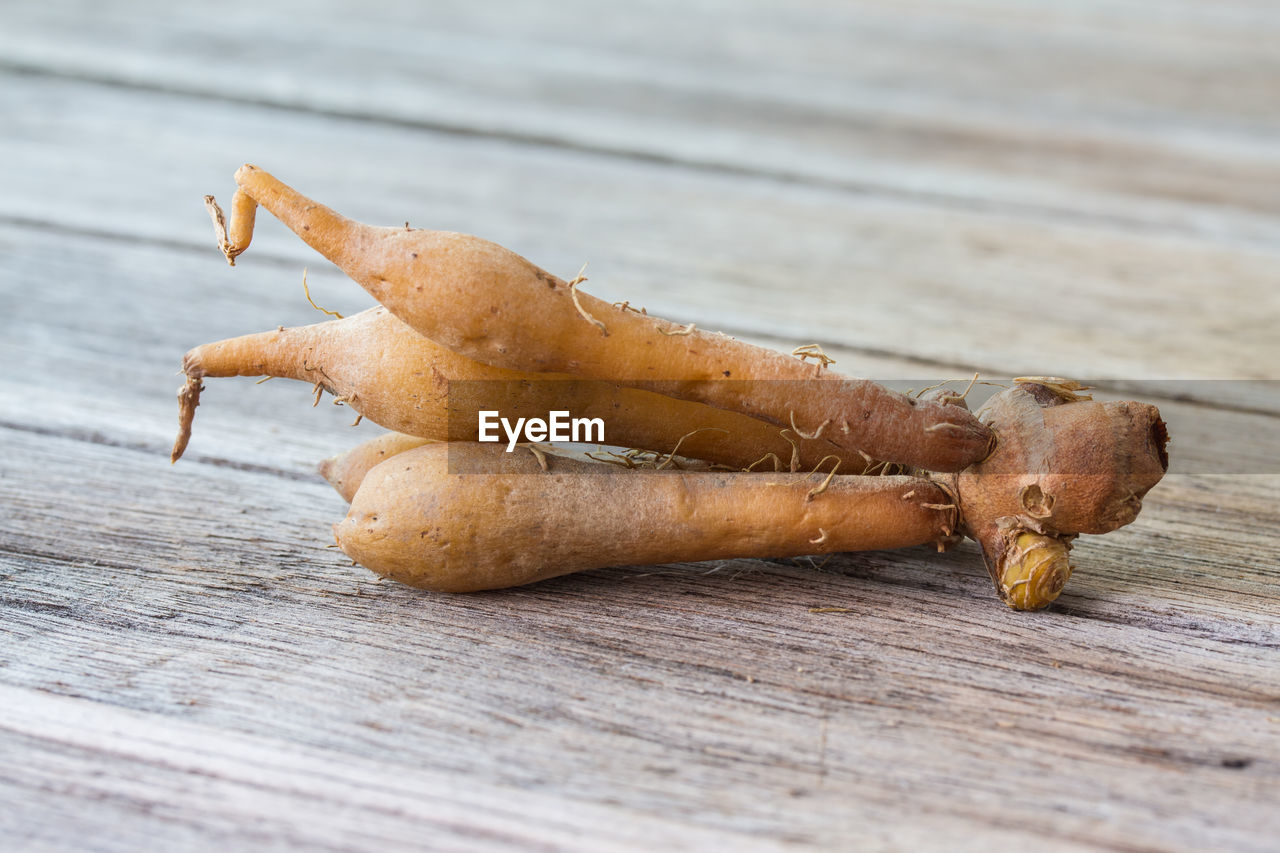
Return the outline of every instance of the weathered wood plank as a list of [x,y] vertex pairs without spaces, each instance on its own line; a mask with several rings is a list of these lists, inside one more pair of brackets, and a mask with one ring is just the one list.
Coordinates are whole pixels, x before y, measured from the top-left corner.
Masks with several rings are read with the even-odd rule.
[[878,3],[647,3],[606,19],[590,3],[566,2],[552,9],[476,7],[468,4],[385,4],[376,12],[343,0],[309,4],[305,17],[284,6],[234,2],[212,7],[138,3],[119,10],[91,3],[29,4],[10,17],[0,43],[9,66],[214,97],[397,122],[468,135],[491,135],[567,148],[774,175],[814,184],[923,199],[934,205],[1014,211],[1021,217],[1094,220],[1214,235],[1225,240],[1275,244],[1277,201],[1267,190],[1280,172],[1275,105],[1280,68],[1272,37],[1280,25],[1274,10],[1256,3],[1058,3],[1042,8],[1007,2],[913,3],[909,9]]
[[[94,849],[127,851],[164,845],[194,849],[213,845],[260,849],[299,846],[322,850],[367,850],[369,845],[464,850],[600,849],[604,846],[639,847],[657,842],[670,849],[698,849],[725,836],[658,815],[651,817],[511,786],[481,784],[448,772],[402,766],[389,773],[387,765],[347,753],[338,762],[330,751],[241,734],[180,719],[37,691],[0,687],[0,738],[12,758],[0,773],[0,785],[10,806],[22,803],[24,820],[9,825],[12,807],[0,818],[8,843],[31,849],[62,846],[73,835],[92,839]],[[755,838],[739,837],[744,849],[764,848]],[[137,804],[163,802],[163,808],[139,809]]]
[[[542,9],[443,4],[364,7],[319,0],[302,11],[233,2],[215,8],[50,3],[7,9],[0,58],[0,319],[0,750],[0,834],[27,847],[243,846],[508,848],[817,848],[1270,849],[1280,830],[1273,803],[1280,776],[1280,506],[1274,382],[1153,384],[1151,378],[1276,379],[1277,262],[1277,10],[1265,4],[1078,0],[1033,8],[1010,0],[900,3],[654,3],[611,17],[574,0]],[[468,230],[507,244],[562,275],[592,261],[590,290],[781,347],[820,340],[850,373],[917,380],[986,370],[1122,380],[1134,396],[1185,394],[1190,404],[1161,398],[1182,470],[1155,489],[1137,525],[1078,545],[1076,575],[1053,611],[1015,615],[997,605],[975,549],[838,555],[827,563],[760,561],[608,569],[485,596],[432,596],[376,580],[324,544],[344,505],[311,471],[315,460],[371,434],[294,383],[211,382],[189,457],[168,467],[178,355],[200,340],[318,319],[297,293],[303,264],[320,303],[356,311],[368,301],[268,218],[240,268],[227,271],[212,248],[200,195],[229,196],[231,170],[248,158],[358,218]]]
[[[1275,527],[1278,481],[1255,479],[1256,494],[1219,502],[1217,536],[1202,528],[1204,482],[1166,489],[1139,524],[1081,553],[1082,569],[1055,611],[1013,615],[994,603],[973,550],[939,557],[921,552],[838,556],[820,570],[774,562],[601,571],[494,594],[450,598],[374,582],[321,545],[325,519],[335,516],[339,500],[318,484],[202,464],[138,481],[162,457],[125,448],[4,430],[0,500],[13,509],[0,520],[6,686],[71,695],[158,716],[164,741],[173,719],[311,754],[333,769],[313,783],[337,801],[348,795],[341,777],[351,755],[358,774],[449,773],[477,786],[509,786],[776,844],[791,839],[829,845],[879,826],[889,844],[909,842],[913,826],[1068,845],[1265,848],[1276,827],[1269,795],[1280,772],[1274,558],[1231,533],[1245,518]],[[43,756],[65,735],[57,714],[42,727],[39,703],[17,730]],[[210,760],[219,787],[253,772],[233,765]],[[186,797],[151,787],[138,798],[180,808]],[[1196,530],[1198,562],[1184,559],[1184,525]],[[146,787],[172,784],[171,774],[142,770]],[[100,767],[103,759],[82,753],[63,767]],[[105,709],[89,729],[117,727]],[[137,806],[117,802],[112,812],[132,815]]]
[[[375,582],[322,545],[341,502],[308,473],[312,460],[347,441],[346,419],[310,411],[301,386],[213,383],[197,429],[208,451],[170,470],[164,456],[172,426],[172,365],[193,316],[229,335],[263,311],[274,321],[305,322],[314,314],[295,293],[272,285],[279,268],[242,268],[220,289],[196,287],[181,306],[156,297],[201,255],[178,249],[9,228],[3,305],[15,323],[0,399],[28,428],[5,431],[0,500],[10,510],[0,529],[5,575],[5,685],[71,694],[280,743],[279,750],[325,749],[339,768],[359,754],[389,774],[444,771],[479,785],[514,785],[603,807],[616,800],[650,818],[676,816],[709,831],[834,844],[879,825],[888,846],[953,835],[1018,842],[1047,835],[1057,844],[1196,846],[1223,838],[1212,822],[1233,824],[1231,841],[1246,850],[1268,831],[1265,793],[1274,782],[1276,672],[1276,478],[1169,478],[1152,496],[1140,525],[1080,546],[1078,574],[1054,613],[1019,617],[996,605],[974,550],[939,557],[923,552],[838,557],[824,567],[743,561],[717,566],[617,569],[501,594],[442,599]],[[70,762],[45,740],[16,742],[33,761],[54,761],[53,779],[80,770],[107,772],[115,760],[85,752]],[[181,782],[147,765],[138,772],[165,810],[181,811]],[[81,818],[152,826],[130,801]],[[33,815],[70,808],[21,784],[14,795],[42,802]],[[82,295],[95,269],[129,284]],[[924,817],[904,808],[902,789],[932,803]],[[1007,818],[1020,810],[1036,815],[1034,830]],[[24,288],[37,268],[51,273],[42,287]],[[1223,412],[1224,430],[1252,430]],[[1037,779],[1008,770],[1022,762]]]
[[[203,192],[230,192],[228,173],[243,156],[283,165],[282,176],[358,218],[382,222],[403,217],[419,224],[483,234],[567,276],[591,260],[591,289],[606,298],[642,301],[652,310],[736,333],[793,337],[999,372],[1115,378],[1272,378],[1280,353],[1274,329],[1280,308],[1275,252],[1221,245],[1202,239],[1149,236],[1092,227],[1035,224],[996,215],[924,208],[907,203],[546,151],[427,135],[415,130],[354,125],[326,118],[293,116],[286,124],[275,111],[26,78],[13,78],[0,95],[18,118],[9,137],[1,141],[0,176],[14,191],[0,200],[0,216],[88,229],[114,236],[206,246],[208,226],[197,200]],[[289,281],[317,257],[265,216],[258,241],[238,271],[222,270],[216,286],[277,256],[297,264],[290,275],[273,265],[275,279]],[[125,183],[98,167],[102,161],[139,164]],[[60,102],[56,115],[34,112],[23,104]],[[71,191],[49,192],[47,176],[56,173]],[[89,137],[96,141],[93,160],[80,156]],[[154,147],[154,127],[164,127],[166,145]],[[1237,386],[1198,386],[1224,394]]]
[[[911,820],[919,831],[966,826],[974,838],[1031,831],[1003,823],[1002,796],[1039,817],[1046,802],[1062,812],[1046,832],[1060,843],[1123,844],[1092,824],[1117,807],[1126,835],[1168,846],[1219,837],[1206,821],[1235,821],[1242,848],[1268,830],[1260,798],[1273,778],[1276,632],[1276,478],[1170,478],[1154,493],[1139,525],[1079,547],[1080,570],[1054,613],[1020,617],[996,605],[974,550],[940,557],[922,552],[838,557],[823,568],[743,561],[717,566],[618,569],[491,596],[441,599],[375,582],[323,547],[328,524],[343,513],[339,500],[309,475],[310,463],[350,435],[344,420],[308,410],[303,388],[213,381],[197,432],[209,451],[170,470],[164,456],[172,426],[171,366],[193,316],[229,335],[259,312],[285,322],[306,322],[314,313],[291,290],[272,286],[279,268],[242,269],[176,305],[155,296],[200,256],[184,250],[9,228],[5,304],[17,325],[0,394],[29,429],[4,431],[8,464],[1,469],[7,634],[12,645],[4,683],[70,693],[155,714],[194,714],[216,729],[339,751],[387,761],[394,776],[404,762],[493,784],[527,785],[600,804],[615,800],[728,833],[745,812],[762,838],[834,843],[890,816],[889,843],[909,843],[899,789],[920,790],[938,813]],[[81,293],[96,269],[129,271],[130,288],[106,288],[90,302]],[[1188,772],[1210,807],[1191,809],[1182,786]],[[377,696],[376,735],[366,731],[363,695]],[[1093,779],[1104,772],[1117,805],[1101,805]],[[1021,760],[1037,772],[1035,785],[1007,768]],[[44,286],[23,291],[35,268],[52,272]],[[826,757],[811,741],[825,718]],[[1224,430],[1254,430],[1223,412]],[[669,782],[672,774],[689,774],[688,788]],[[548,771],[548,754],[571,760]],[[1179,809],[1189,816],[1156,829]],[[945,757],[915,753],[922,742]],[[810,614],[827,605],[849,613]]]

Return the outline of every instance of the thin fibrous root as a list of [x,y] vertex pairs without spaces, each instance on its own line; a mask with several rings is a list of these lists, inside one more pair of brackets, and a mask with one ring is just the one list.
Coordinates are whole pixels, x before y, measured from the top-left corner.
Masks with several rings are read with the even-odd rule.
[[662,470],[670,464],[672,464],[677,452],[685,439],[699,432],[706,431],[718,431],[730,435],[729,431],[725,429],[712,427],[702,427],[689,432],[682,436],[677,442],[675,446],[664,461],[656,466],[654,470]]
[[819,486],[811,490],[806,494],[805,501],[809,502],[826,491],[838,471],[842,461],[837,457],[833,455],[828,455],[819,461],[813,472],[811,472],[809,476],[817,472],[823,463],[828,459],[836,459],[836,463],[831,471]]
[[774,464],[774,471],[777,472],[781,470],[781,460],[775,453],[769,452],[742,470],[745,472],[750,472],[758,465],[771,457],[772,457]]
[[[910,389],[905,393],[909,396],[913,396],[918,399],[928,392],[953,382],[964,381],[948,379],[925,387],[916,392]],[[978,381],[980,374],[976,372],[970,380],[964,392],[957,395],[951,395],[957,399],[964,400]],[[994,384],[992,383],[981,383],[984,384]]]
[[662,454],[654,451],[637,448],[628,448],[622,452],[621,456],[641,464],[645,464],[656,465]]
[[306,374],[317,373],[321,376],[321,380],[318,380],[316,384],[321,384],[326,381],[333,387],[335,384],[330,376],[329,377],[323,366],[310,364],[308,358],[304,357],[302,368]]
[[527,448],[533,454],[537,461],[541,470],[545,472],[549,470],[545,452],[535,444],[520,444],[520,446]]
[[827,531],[820,527],[818,529],[819,535],[817,538],[808,540],[810,544],[821,545],[827,541],[828,537]]
[[908,396],[914,397],[918,399],[928,392],[941,387],[954,380],[944,380],[927,386],[917,391],[913,389],[909,389],[904,393]]
[[[637,448],[629,448],[619,453],[604,450],[584,454],[594,460],[623,467],[629,470],[660,470],[669,466],[676,470],[685,470],[680,457],[676,456],[664,458],[664,454],[654,451]],[[737,471],[740,469],[729,466],[720,466],[720,470]]]
[[322,313],[337,319],[344,319],[344,316],[340,313],[326,309],[316,304],[309,293],[309,288],[307,280],[307,269],[304,268],[302,276],[302,283],[304,290],[304,295],[311,306]]
[[[593,460],[604,463],[617,466],[622,467],[628,470],[634,470],[639,467],[632,458],[623,454],[619,454],[608,451],[600,451],[592,452],[588,451],[584,455]],[[601,455],[606,456],[612,458],[601,458]]]
[[955,503],[944,504],[923,503],[919,505],[928,509],[956,511],[958,508]]
[[667,331],[661,328],[657,330],[662,334],[668,336],[682,336],[692,334],[696,329],[696,323],[691,323],[686,326],[679,328],[674,331]]
[[577,290],[577,286],[588,279],[584,275],[587,264],[585,262],[576,277],[568,283],[569,292],[574,305],[579,314],[589,323],[599,328],[603,337],[608,337],[609,333],[605,324],[589,313],[581,303]]
[[622,311],[629,311],[647,316],[647,308],[643,307],[638,309],[630,305],[629,301],[621,301],[623,302],[612,303],[612,307],[617,308]]
[[825,354],[822,348],[819,344],[814,343],[796,347],[790,354],[804,360],[812,358],[816,360],[819,374],[824,369],[829,366],[836,363],[836,360]]
[[313,408],[317,406],[321,399],[324,389],[322,382],[316,382],[313,388],[314,397],[313,402]]
[[[334,398],[333,403],[336,406],[348,405],[353,407],[359,396],[354,394],[349,397],[345,395]],[[350,426],[356,426],[363,420],[363,414],[357,412],[357,416]]]
[[901,496],[901,500],[908,500],[913,497],[917,492],[913,489],[906,493]]
[[794,410],[789,413],[790,422],[792,430],[799,438],[807,440],[815,440],[819,438],[827,426],[831,423],[831,419],[824,420],[812,434],[806,434],[796,425],[794,417]]
[[779,435],[791,445],[792,452],[789,464],[789,473],[796,473],[799,469],[800,454],[797,442],[787,435],[792,431],[784,429],[780,431]]

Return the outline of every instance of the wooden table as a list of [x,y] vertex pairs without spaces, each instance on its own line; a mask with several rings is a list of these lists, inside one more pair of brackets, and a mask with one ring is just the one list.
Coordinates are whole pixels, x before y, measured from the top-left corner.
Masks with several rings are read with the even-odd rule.
[[[1276,450],[1280,343],[1280,8],[1260,0],[1023,3],[1006,0],[584,3],[16,2],[0,27],[0,437],[0,797],[0,835],[7,849],[588,849],[1274,849],[1280,834],[1280,478]],[[846,372],[892,380],[1066,374],[1160,405],[1172,427],[1174,467],[1132,527],[1078,544],[1076,577],[1047,613],[1012,613],[996,601],[976,548],[839,555],[829,561],[745,561],[602,570],[504,592],[449,598],[380,582],[327,545],[344,504],[314,473],[315,462],[378,432],[292,382],[210,381],[187,459],[169,467],[180,354],[200,341],[321,319],[302,298],[303,267],[318,303],[350,314],[368,297],[265,215],[252,251],[231,271],[216,252],[200,196],[230,197],[234,168],[249,160],[360,219],[480,233],[567,277],[589,260],[592,293],[781,348],[820,342]]]

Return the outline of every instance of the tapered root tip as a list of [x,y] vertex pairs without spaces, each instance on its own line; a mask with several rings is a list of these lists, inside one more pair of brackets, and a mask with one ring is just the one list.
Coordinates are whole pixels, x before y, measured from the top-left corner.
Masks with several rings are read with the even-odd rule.
[[193,348],[183,355],[182,373],[187,377],[189,383],[194,378],[202,378],[208,374],[203,363],[203,351],[206,345],[201,345]]
[[344,466],[340,465],[343,455],[335,455],[320,462],[317,466],[317,470],[321,477],[345,500],[350,504],[354,491],[347,488],[343,478]]
[[179,431],[171,452],[171,464],[175,463],[183,454],[189,442],[195,413],[203,386],[201,378],[197,376],[188,376],[186,383],[178,392],[179,408]]
[[230,266],[235,266],[235,258],[238,253],[233,251],[229,238],[226,218],[223,211],[213,195],[205,195],[204,204],[213,224],[219,248]]

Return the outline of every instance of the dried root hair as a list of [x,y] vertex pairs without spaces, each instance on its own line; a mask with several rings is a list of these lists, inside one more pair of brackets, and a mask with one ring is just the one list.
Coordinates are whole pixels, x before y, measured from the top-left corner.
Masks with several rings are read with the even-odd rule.
[[577,276],[568,283],[569,292],[574,305],[578,313],[589,323],[599,328],[603,337],[608,337],[609,333],[606,325],[601,321],[590,314],[582,304],[577,289],[578,285],[588,280],[584,274],[587,264],[584,263]]
[[309,291],[309,287],[307,279],[307,269],[304,268],[302,276],[302,283],[305,297],[311,306],[322,313],[340,320],[345,316],[340,313],[326,309],[316,304]]
[[810,502],[827,490],[838,471],[842,462],[840,458],[834,455],[828,455],[819,461],[813,470],[807,477],[813,476],[828,459],[835,459],[836,463],[820,485],[809,491],[805,497],[805,502]]
[[815,343],[799,346],[792,350],[791,355],[796,356],[802,360],[811,359],[815,359],[819,374],[824,369],[836,363],[836,360],[827,355],[819,344]]

